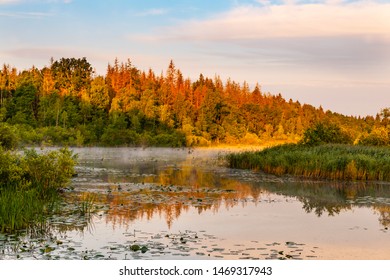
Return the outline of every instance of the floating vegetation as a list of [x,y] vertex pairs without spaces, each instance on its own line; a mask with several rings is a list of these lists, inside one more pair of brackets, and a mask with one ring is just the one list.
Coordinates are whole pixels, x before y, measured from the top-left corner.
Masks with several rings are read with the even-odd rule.
[[357,197],[354,199],[347,200],[348,203],[353,204],[365,204],[372,204],[385,205],[390,206],[390,198],[379,197],[365,196],[363,197]]
[[301,243],[290,242],[275,242],[266,244],[256,243],[260,247],[254,247],[252,242],[237,244],[237,249],[226,248],[220,247],[219,242],[223,240],[204,232],[196,232],[187,230],[183,232],[167,232],[151,233],[133,230],[135,231],[122,234],[128,240],[124,242],[109,242],[97,249],[92,249],[84,248],[81,242],[75,241],[73,237],[59,233],[55,234],[51,233],[46,236],[31,238],[24,234],[9,236],[0,236],[0,259],[62,259],[66,260],[113,259],[173,259],[177,258],[200,259],[299,259],[316,257],[314,248]]
[[143,253],[146,253],[148,251],[148,247],[147,246],[137,245],[139,244],[134,244],[130,246],[130,250],[135,252],[140,251]]

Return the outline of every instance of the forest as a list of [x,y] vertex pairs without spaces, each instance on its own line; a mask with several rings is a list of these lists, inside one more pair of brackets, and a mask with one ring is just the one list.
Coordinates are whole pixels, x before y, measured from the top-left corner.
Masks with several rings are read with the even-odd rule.
[[367,116],[361,117],[347,116],[291,100],[285,100],[282,95],[263,92],[259,84],[251,88],[247,82],[240,83],[229,79],[223,82],[220,77],[206,77],[201,74],[195,82],[184,76],[171,60],[165,72],[158,75],[151,69],[144,71],[136,68],[131,61],[120,62],[116,59],[112,64],[108,64],[105,76],[97,75],[92,66],[85,58],[62,58],[58,60],[51,59],[50,65],[39,69],[33,66],[26,70],[19,70],[4,63],[0,73],[0,144],[7,149],[28,145],[99,146],[207,146],[224,144],[229,145],[266,145],[286,143],[298,143],[311,133],[319,133],[314,128],[322,128],[317,124],[331,124],[334,131],[341,135],[342,143],[372,145],[390,145],[390,108],[385,108],[375,116]]

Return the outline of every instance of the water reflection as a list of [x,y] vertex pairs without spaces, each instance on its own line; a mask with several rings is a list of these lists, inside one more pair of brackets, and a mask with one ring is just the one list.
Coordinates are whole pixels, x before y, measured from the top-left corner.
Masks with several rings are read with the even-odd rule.
[[[99,196],[99,205],[108,207],[105,214],[107,222],[115,225],[125,225],[137,220],[145,218],[149,220],[156,215],[165,219],[169,228],[184,213],[188,212],[191,208],[195,208],[199,214],[205,211],[217,214],[221,207],[228,209],[249,203],[255,204],[270,200],[271,195],[279,195],[278,199],[292,198],[300,202],[305,213],[313,213],[318,217],[324,215],[333,216],[338,215],[342,212],[350,211],[355,207],[366,207],[371,209],[380,216],[379,221],[384,227],[388,226],[389,220],[390,190],[389,185],[384,184],[344,182],[323,182],[303,181],[290,178],[283,178],[241,170],[233,170],[224,168],[218,156],[222,153],[198,151],[190,155],[185,151],[168,149],[163,151],[156,151],[152,149],[144,153],[138,150],[102,155],[103,160],[99,159],[84,158],[84,164],[81,168],[79,181],[75,182],[76,190],[82,192],[96,192]],[[85,184],[81,182],[83,177],[87,179]]]
[[379,213],[379,219],[378,219],[381,225],[383,225],[384,229],[384,230],[388,230],[388,228],[390,225],[390,206],[386,205],[377,205],[372,207]]
[[[242,205],[248,200],[247,191],[241,192],[231,189],[221,189],[193,188],[179,187],[172,185],[165,186],[163,185],[155,185],[147,183],[142,185],[139,189],[135,190],[120,191],[114,190],[108,194],[98,193],[95,205],[98,209],[104,209],[105,219],[114,226],[119,225],[125,225],[132,221],[139,220],[145,218],[149,221],[156,215],[164,218],[169,229],[173,222],[179,218],[181,214],[187,212],[192,208],[196,208],[198,215],[205,211],[210,211],[215,214],[217,213],[222,205],[227,209],[234,207],[240,204]],[[85,192],[79,194],[75,193],[70,194],[70,196],[83,196],[87,193]]]

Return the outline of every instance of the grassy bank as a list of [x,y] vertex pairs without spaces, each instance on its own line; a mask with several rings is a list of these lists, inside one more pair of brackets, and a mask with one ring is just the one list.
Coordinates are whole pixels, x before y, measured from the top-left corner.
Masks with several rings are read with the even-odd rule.
[[308,178],[313,178],[339,180],[373,180],[390,181],[390,148],[386,147],[373,147],[331,144],[325,145],[313,146],[292,144],[273,147],[256,152],[246,152],[230,154],[227,157],[228,163],[231,168],[240,168],[257,170],[261,170],[267,173],[278,175],[282,175],[286,174]]
[[12,231],[25,228],[32,224],[38,224],[51,209],[54,203],[58,198],[58,189],[64,187],[71,177],[74,172],[75,158],[69,150],[65,149],[48,152],[43,154],[39,154],[34,150],[27,150],[22,154],[0,150],[0,232],[12,232]]

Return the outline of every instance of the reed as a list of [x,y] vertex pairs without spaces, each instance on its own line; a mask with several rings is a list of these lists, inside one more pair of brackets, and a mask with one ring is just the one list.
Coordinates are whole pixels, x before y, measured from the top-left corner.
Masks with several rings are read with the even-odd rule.
[[96,199],[96,195],[92,193],[85,193],[81,196],[80,200],[81,201],[77,203],[77,213],[81,215],[82,216],[90,217],[95,211],[96,210],[95,205]]
[[307,178],[312,178],[338,180],[369,180],[390,181],[390,147],[374,147],[333,144],[314,146],[295,144],[288,144],[265,149],[257,152],[249,152],[235,153],[227,155],[228,165],[232,168],[240,168],[257,170],[261,170],[267,173],[278,175],[283,175],[287,174]]
[[64,186],[72,176],[76,158],[66,149],[39,154],[33,150],[26,150],[23,154],[7,151],[0,150],[0,232],[11,232],[16,230],[28,228],[31,225],[37,225],[52,208],[56,201],[60,198],[58,189]]
[[29,227],[33,222],[35,226],[38,226],[39,222],[43,220],[43,216],[47,213],[47,208],[48,202],[43,203],[41,200],[37,199],[38,194],[36,190],[32,189],[27,191],[19,191],[11,189],[7,189],[0,192],[0,232],[12,232],[16,230]]

